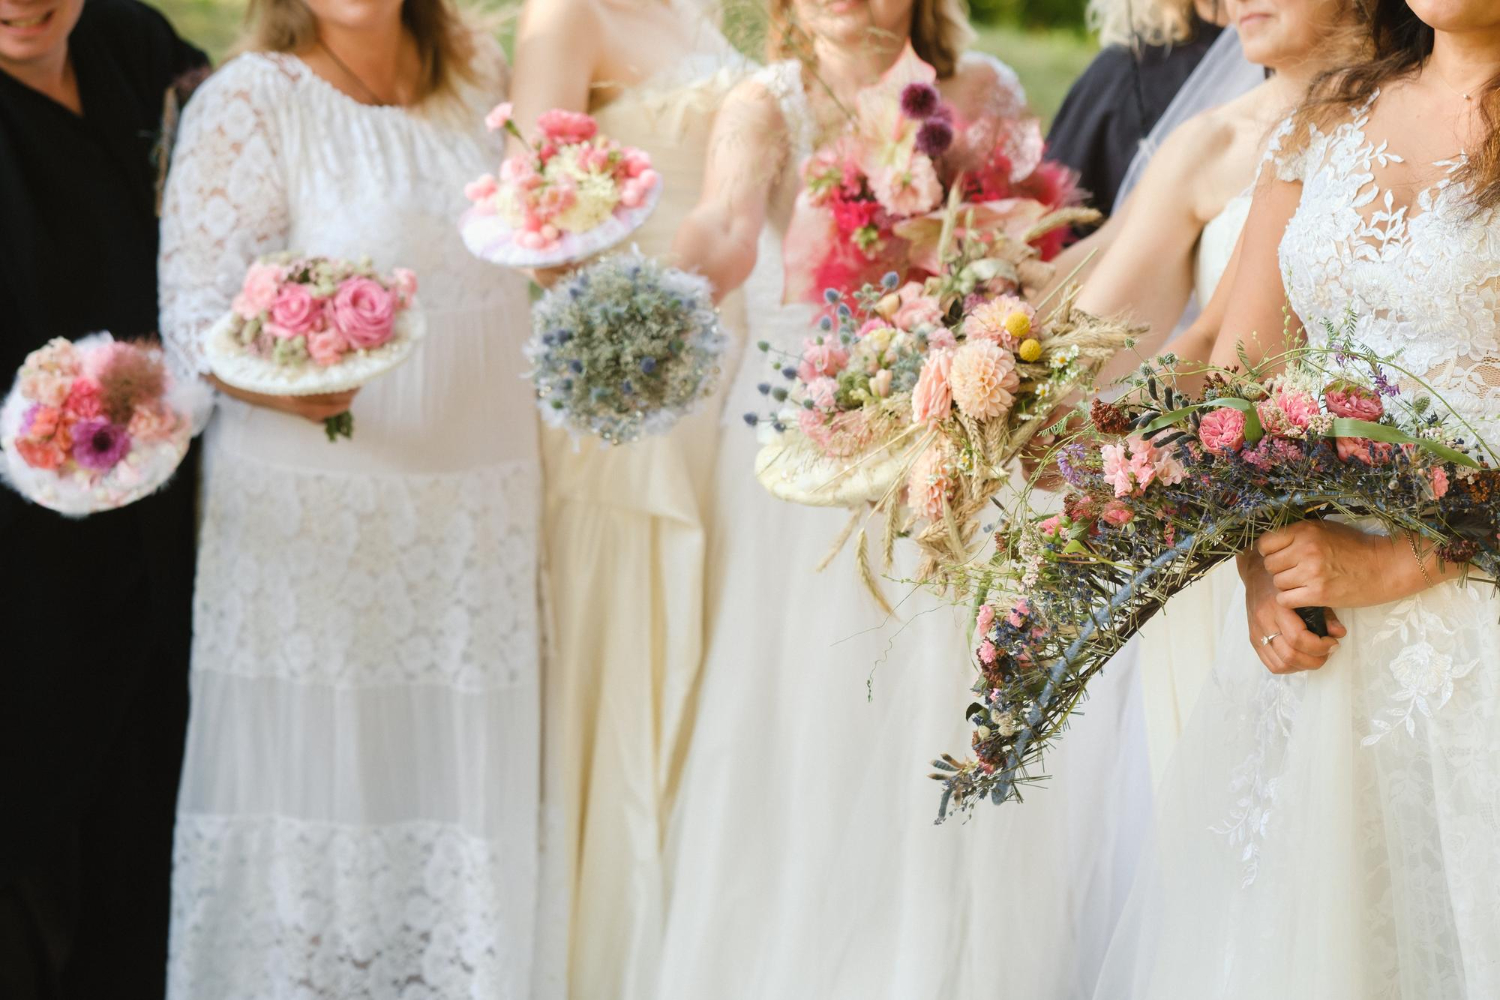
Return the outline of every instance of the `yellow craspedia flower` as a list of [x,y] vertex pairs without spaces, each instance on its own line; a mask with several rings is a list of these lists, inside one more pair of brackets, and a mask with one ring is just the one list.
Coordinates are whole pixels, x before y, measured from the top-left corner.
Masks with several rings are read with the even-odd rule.
[[[1036,338],[1027,338],[1019,345],[1018,355],[1023,362],[1032,363],[1038,361],[1042,354],[1042,346]],[[1029,320],[1025,322],[1029,329]],[[1025,320],[1024,314],[1021,318]]]
[[1026,312],[1019,310],[1013,310],[1005,317],[1004,327],[1015,340],[1019,341],[1025,338],[1030,334],[1032,326],[1031,318]]

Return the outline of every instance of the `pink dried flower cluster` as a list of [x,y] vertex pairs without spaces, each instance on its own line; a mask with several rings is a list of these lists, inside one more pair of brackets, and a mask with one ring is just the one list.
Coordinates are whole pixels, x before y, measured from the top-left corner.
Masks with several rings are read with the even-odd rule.
[[[538,132],[528,150],[508,156],[500,165],[499,178],[487,173],[465,187],[465,193],[479,211],[501,214],[515,229],[514,242],[533,250],[554,250],[567,234],[593,230],[618,211],[643,207],[661,181],[647,152],[598,135],[597,121],[587,114],[555,108],[538,116]],[[509,104],[496,107],[485,120],[492,129],[504,128],[515,131]]]
[[376,349],[392,339],[398,314],[411,306],[418,286],[415,274],[405,268],[396,268],[384,282],[356,266],[325,258],[306,258],[283,262],[261,261],[251,266],[231,307],[241,321],[241,338],[253,343],[260,339],[263,351],[271,348],[261,336],[283,341],[302,341],[308,356],[319,366],[334,366],[351,352]]
[[1308,393],[1290,389],[1278,388],[1269,399],[1264,400],[1256,405],[1257,415],[1265,432],[1278,437],[1299,439],[1305,436],[1311,423],[1320,413],[1317,400]]
[[184,420],[163,398],[169,385],[159,349],[108,340],[81,348],[58,338],[28,356],[19,374],[19,392],[28,405],[14,443],[15,451],[30,467],[65,473],[75,469],[95,474],[108,473],[128,455],[135,443],[152,444],[171,438],[185,427]]
[[1105,477],[1113,487],[1116,498],[1141,494],[1152,482],[1159,481],[1171,486],[1180,483],[1186,476],[1186,471],[1182,464],[1170,451],[1158,448],[1138,435],[1131,435],[1119,444],[1106,445],[1100,450],[1104,465],[1103,470]]

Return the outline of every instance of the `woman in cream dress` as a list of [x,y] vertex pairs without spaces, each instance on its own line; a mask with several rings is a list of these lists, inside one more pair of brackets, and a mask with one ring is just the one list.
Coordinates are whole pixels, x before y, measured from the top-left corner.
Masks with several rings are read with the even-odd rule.
[[[544,550],[550,586],[551,629],[544,689],[544,875],[569,912],[542,914],[540,965],[579,998],[650,998],[657,971],[664,902],[661,856],[666,818],[682,753],[684,727],[703,652],[703,597],[712,471],[719,434],[719,403],[709,399],[668,433],[616,447],[546,429],[542,446],[545,488]],[[710,11],[685,0],[533,0],[523,12],[518,41],[514,111],[523,132],[549,107],[586,110],[596,117],[601,134],[648,151],[664,182],[659,207],[631,239],[643,253],[668,261],[675,227],[698,200],[711,125],[722,99],[750,66],[722,35]],[[722,307],[727,332],[742,330],[732,301]]]
[[[1269,78],[1240,97],[1188,119],[1155,152],[1114,223],[1113,241],[1087,278],[1078,300],[1079,307],[1099,315],[1128,313],[1152,331],[1134,352],[1124,352],[1100,378],[1105,385],[1162,348],[1188,306],[1207,307],[1232,261],[1250,203],[1250,187],[1269,135],[1322,69],[1337,61],[1342,49],[1339,28],[1355,23],[1356,9],[1351,0],[1287,0],[1271,5],[1234,0],[1227,8],[1246,60],[1271,71]],[[1227,564],[1177,596],[1141,631],[1138,651],[1153,776],[1160,778],[1214,659],[1216,639],[1237,579]],[[1166,345],[1180,356],[1206,360],[1213,344],[1208,324],[1196,324]],[[1212,54],[1200,68],[1199,78],[1218,72]],[[1233,37],[1216,42],[1216,50],[1233,45]]]

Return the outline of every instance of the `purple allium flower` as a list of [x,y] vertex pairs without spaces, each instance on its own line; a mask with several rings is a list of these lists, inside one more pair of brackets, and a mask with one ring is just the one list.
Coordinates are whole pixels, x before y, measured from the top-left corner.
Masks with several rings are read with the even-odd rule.
[[933,115],[940,103],[940,97],[935,87],[929,83],[913,82],[904,87],[901,94],[901,112],[910,120],[924,121]]
[[77,423],[73,428],[73,458],[80,467],[102,472],[110,470],[128,454],[131,446],[131,439],[125,427],[102,420],[85,420]]
[[930,118],[921,125],[916,136],[916,150],[933,159],[938,158],[950,148],[954,139],[953,127],[946,122],[936,118]]

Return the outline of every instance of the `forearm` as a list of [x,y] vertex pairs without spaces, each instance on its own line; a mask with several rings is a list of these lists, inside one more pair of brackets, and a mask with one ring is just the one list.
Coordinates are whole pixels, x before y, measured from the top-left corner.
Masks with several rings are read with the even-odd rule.
[[698,206],[680,225],[673,244],[673,254],[680,265],[702,275],[712,284],[716,302],[747,281],[756,261],[758,234],[743,218],[716,206]]

